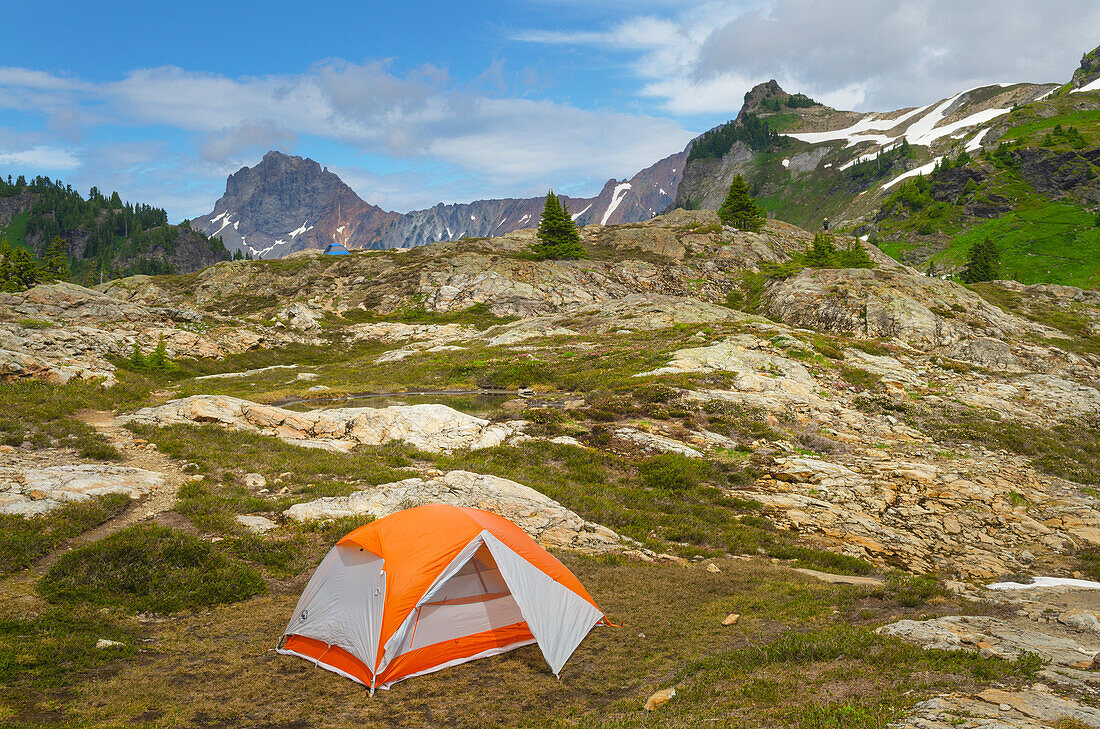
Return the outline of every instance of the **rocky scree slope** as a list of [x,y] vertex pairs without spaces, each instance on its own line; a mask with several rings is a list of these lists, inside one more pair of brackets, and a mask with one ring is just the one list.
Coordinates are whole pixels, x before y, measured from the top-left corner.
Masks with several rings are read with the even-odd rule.
[[[245,167],[228,178],[226,191],[211,213],[196,219],[192,224],[207,234],[221,236],[232,250],[243,250],[258,258],[277,258],[296,251],[314,248],[322,249],[334,242],[353,248],[380,249],[417,246],[466,237],[497,236],[537,225],[544,198],[478,200],[470,203],[443,204],[402,214],[388,211],[364,202],[334,174],[314,161],[271,151],[255,167]],[[671,206],[683,169],[686,151],[668,157],[643,170],[627,181],[609,180],[595,197],[587,198],[561,197],[579,225],[631,222],[651,218]]]

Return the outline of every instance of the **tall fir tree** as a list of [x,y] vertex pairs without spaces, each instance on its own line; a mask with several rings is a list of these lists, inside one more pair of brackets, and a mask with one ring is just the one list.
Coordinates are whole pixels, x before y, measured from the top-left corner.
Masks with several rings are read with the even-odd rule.
[[43,265],[43,278],[49,280],[68,280],[70,276],[70,265],[66,242],[59,236],[55,236],[46,249]]
[[548,191],[537,233],[538,242],[531,247],[531,251],[538,260],[557,259],[573,259],[586,258],[587,254],[580,242],[580,237],[575,224],[568,212],[553,191]]
[[722,223],[743,230],[758,232],[763,224],[764,218],[760,209],[752,198],[747,184],[743,176],[737,175],[731,183],[727,197],[718,211],[718,216]]
[[974,283],[995,280],[999,274],[1000,256],[1000,251],[990,238],[986,237],[981,241],[974,244],[969,250],[966,265],[960,275],[960,279],[965,283]]

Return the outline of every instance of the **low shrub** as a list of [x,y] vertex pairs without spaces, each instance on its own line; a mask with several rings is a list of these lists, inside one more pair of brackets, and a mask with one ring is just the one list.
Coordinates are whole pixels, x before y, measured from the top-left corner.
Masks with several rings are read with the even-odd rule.
[[65,554],[38,583],[42,595],[52,603],[80,602],[109,607],[119,607],[134,612],[146,611],[164,613],[239,601],[263,592],[266,584],[253,568],[239,564],[202,539],[165,527],[145,524],[128,528],[92,544],[75,549]]

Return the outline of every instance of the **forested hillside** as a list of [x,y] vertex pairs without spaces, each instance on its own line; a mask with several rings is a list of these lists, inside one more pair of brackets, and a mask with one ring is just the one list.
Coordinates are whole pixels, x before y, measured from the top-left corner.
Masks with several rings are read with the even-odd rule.
[[22,177],[15,179],[0,180],[0,287],[18,289],[42,280],[70,279],[85,284],[136,274],[158,274],[190,272],[231,257],[219,238],[208,238],[187,224],[170,225],[163,209],[140,203],[123,202],[117,191],[107,196],[93,186],[86,198],[67,184],[45,177],[37,177],[29,182]]

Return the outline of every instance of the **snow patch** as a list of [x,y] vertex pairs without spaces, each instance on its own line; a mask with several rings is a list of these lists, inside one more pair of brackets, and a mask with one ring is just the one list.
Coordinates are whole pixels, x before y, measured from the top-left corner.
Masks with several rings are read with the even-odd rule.
[[993,590],[1010,590],[1027,589],[1041,587],[1057,587],[1061,586],[1091,589],[1100,589],[1100,582],[1078,579],[1045,577],[1037,576],[1032,578],[1032,584],[1025,584],[1014,582],[1006,582],[990,584],[987,588]]
[[266,248],[258,249],[246,244],[245,245],[251,253],[254,259],[261,260],[268,253],[277,248],[288,243],[288,241],[276,240],[276,242]]
[[1088,84],[1084,86],[1073,90],[1069,93],[1074,93],[1096,91],[1100,91],[1100,78],[1097,78]]
[[289,233],[290,238],[292,239],[312,229],[315,227],[311,225],[307,227],[305,221],[300,227]]
[[881,190],[885,190],[905,179],[929,173],[933,171],[938,163],[944,158],[942,156],[936,158],[932,161],[924,165],[901,174],[882,186]]
[[989,127],[979,130],[979,132],[965,145],[965,151],[969,153],[970,152],[976,151],[981,148],[981,142],[985,135],[990,131]]
[[663,195],[667,195],[666,191],[662,188],[659,188],[659,194]]
[[476,221],[476,217],[475,216],[471,214],[470,216],[470,220],[472,221]]
[[[588,211],[592,206],[591,202],[588,206],[579,212],[571,215],[571,220],[575,221],[582,215]],[[661,193],[664,194],[664,190],[662,188]]]
[[927,145],[958,130],[983,124],[1011,111],[1011,109],[988,109],[976,113],[955,122],[939,127],[931,128],[918,135],[912,136],[908,130],[904,136],[913,144]]
[[613,192],[612,199],[601,220],[601,225],[606,225],[607,221],[620,204],[625,197],[626,193],[631,187],[631,183],[621,183],[616,186]]
[[914,109],[914,110],[894,119],[881,118],[877,113],[857,122],[853,125],[844,129],[822,132],[794,133],[785,135],[812,144],[816,144],[821,142],[842,140],[846,141],[846,146],[851,146],[862,141],[888,140],[892,139],[883,135],[866,135],[865,132],[889,130],[928,110],[931,105]]

